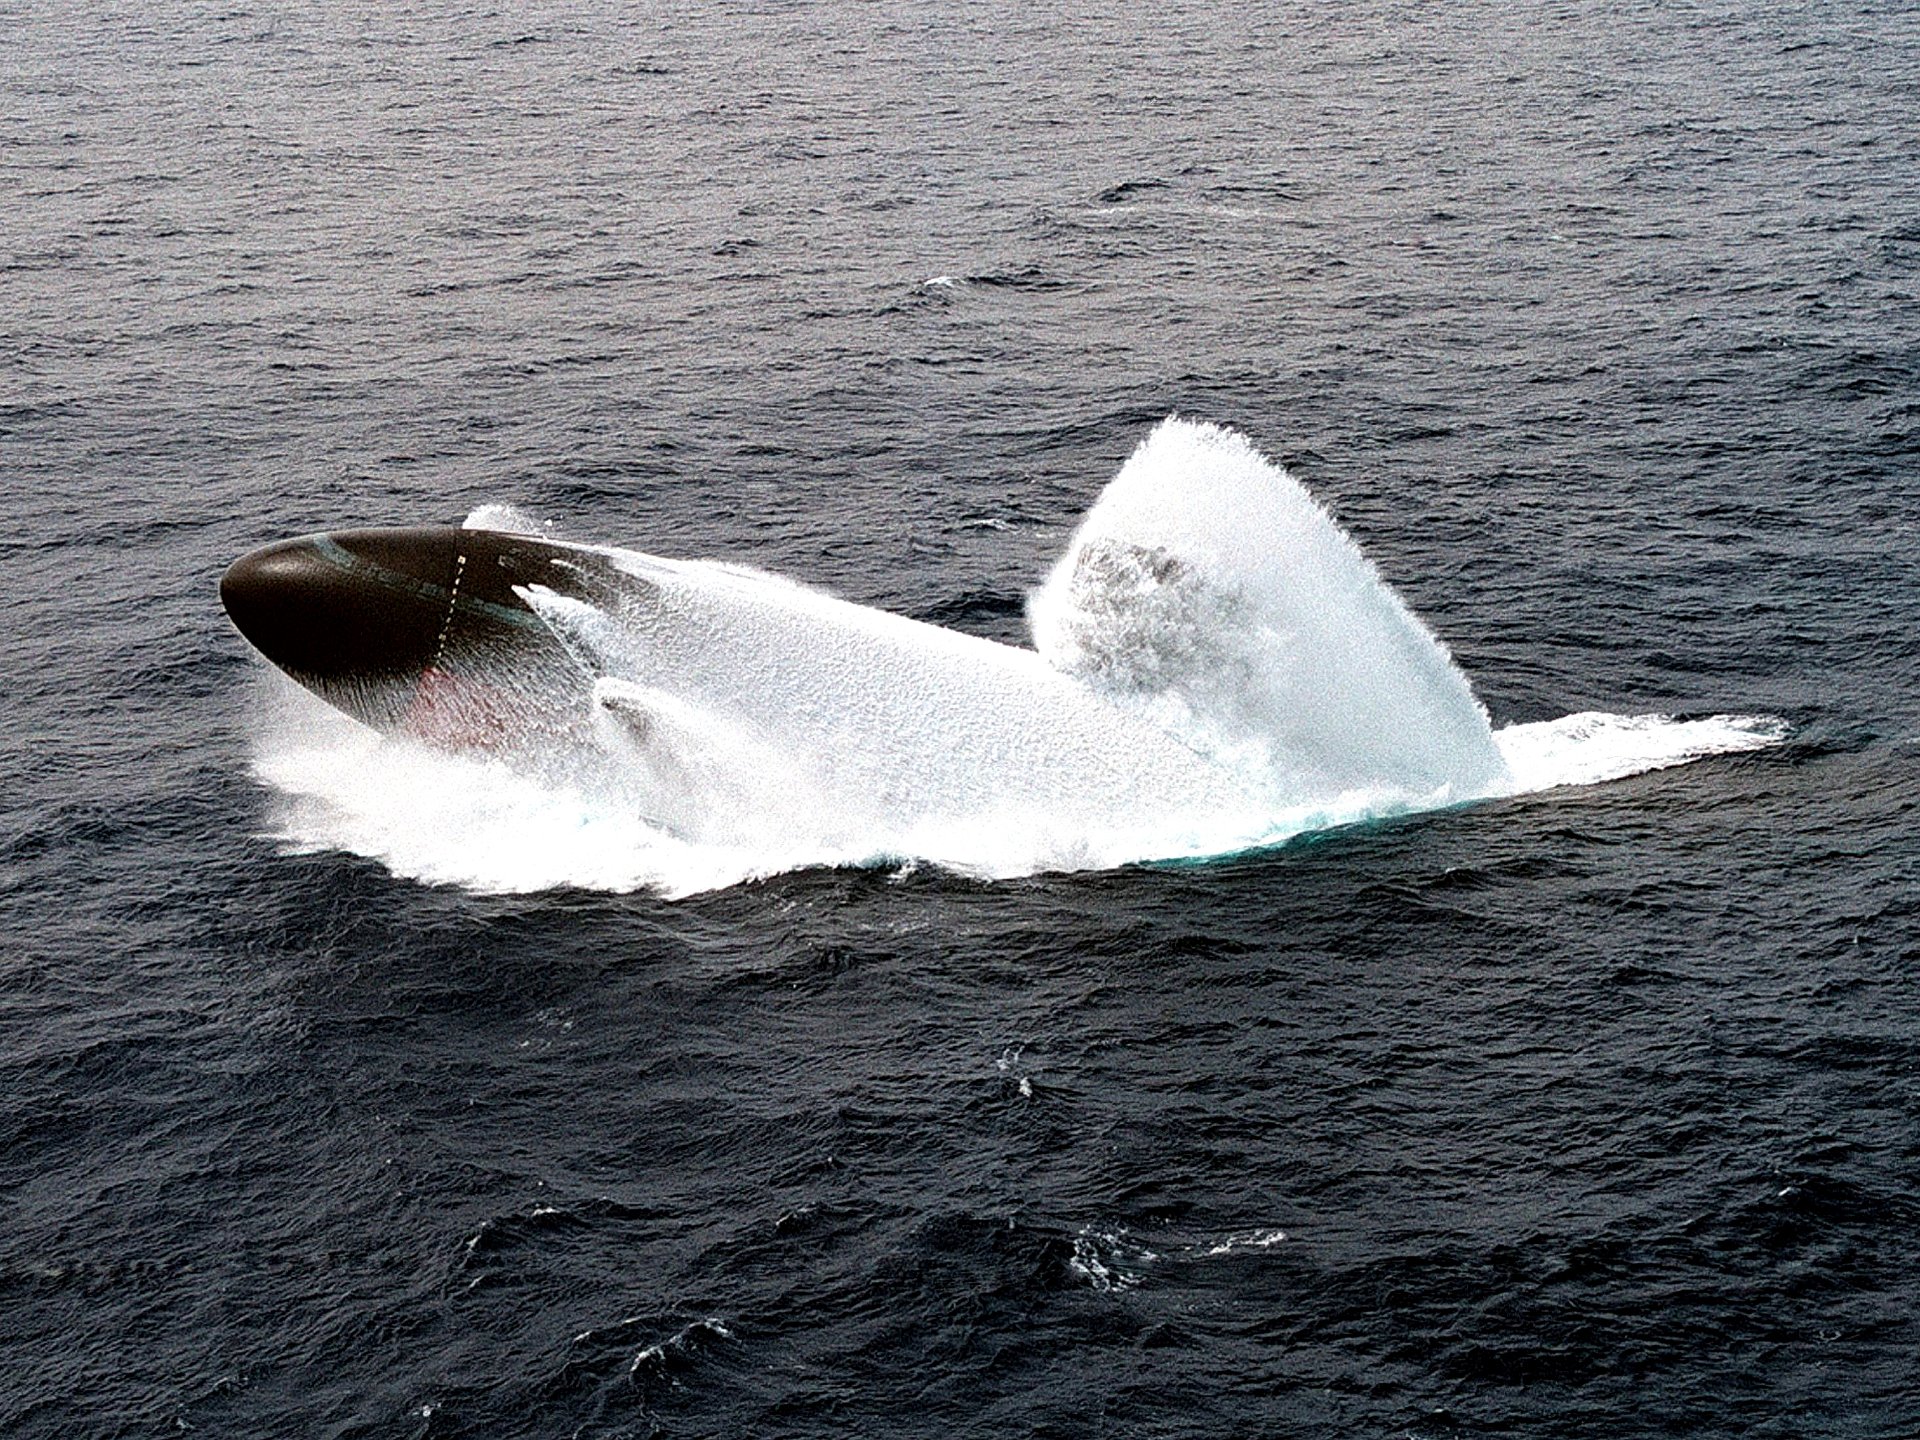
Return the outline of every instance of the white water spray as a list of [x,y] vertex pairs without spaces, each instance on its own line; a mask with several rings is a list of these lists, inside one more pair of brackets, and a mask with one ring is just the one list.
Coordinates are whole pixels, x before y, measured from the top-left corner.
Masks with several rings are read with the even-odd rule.
[[1443,646],[1391,590],[1359,549],[1300,485],[1234,431],[1168,420],[1139,447],[1087,516],[1031,608],[1037,650],[1050,664],[1157,722],[1260,784],[1271,801],[1323,801],[1354,794],[1433,804],[1501,787],[1506,773],[1483,710]]
[[[1089,514],[1031,607],[1037,650],[1000,645],[857,605],[745,567],[603,550],[632,583],[620,599],[593,604],[533,587],[522,595],[578,665],[594,720],[566,757],[458,754],[375,733],[303,696],[282,695],[260,745],[255,770],[281,796],[276,831],[289,846],[369,854],[403,875],[503,892],[572,886],[685,894],[802,866],[926,861],[987,878],[1235,852],[1334,824],[1562,784],[1585,783],[1778,739],[1774,722],[1730,716],[1695,722],[1587,715],[1494,733],[1462,674],[1346,535],[1300,486],[1231,431],[1169,419],[1143,443]],[[491,508],[469,523],[532,532],[519,512]]]

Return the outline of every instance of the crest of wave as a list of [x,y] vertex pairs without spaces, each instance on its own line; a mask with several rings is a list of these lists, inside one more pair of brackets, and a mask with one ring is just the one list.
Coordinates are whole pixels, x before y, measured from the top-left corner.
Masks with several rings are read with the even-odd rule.
[[[1036,649],[1002,645],[854,604],[746,567],[605,549],[628,583],[597,604],[535,588],[522,594],[574,661],[590,723],[563,754],[450,754],[401,737],[379,737],[313,702],[288,698],[260,746],[255,769],[282,795],[276,829],[292,847],[351,849],[412,877],[515,892],[564,885],[684,894],[807,865],[930,862],[980,877],[1229,853],[1334,824],[1503,793],[1614,776],[1773,739],[1767,724],[1730,717],[1678,726],[1659,717],[1584,716],[1496,733],[1448,654],[1312,497],[1236,433],[1168,419],[1142,443],[1090,512],[1030,606]],[[530,531],[525,518],[492,510],[469,523]]]

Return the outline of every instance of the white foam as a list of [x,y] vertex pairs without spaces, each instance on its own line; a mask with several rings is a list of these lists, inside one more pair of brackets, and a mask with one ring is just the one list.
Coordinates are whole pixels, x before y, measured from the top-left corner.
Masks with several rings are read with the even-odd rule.
[[1288,1240],[1288,1233],[1279,1227],[1238,1236],[1232,1236],[1209,1245],[1193,1247],[1192,1252],[1202,1258],[1216,1258],[1237,1252],[1252,1250],[1267,1250]]
[[1788,728],[1776,717],[1728,714],[1688,720],[1659,714],[1620,715],[1583,711],[1552,721],[1508,726],[1494,735],[1511,774],[1510,794],[1600,783],[1713,756],[1758,750],[1781,742]]
[[1073,1238],[1072,1253],[1067,1262],[1068,1271],[1094,1290],[1104,1292],[1123,1291],[1137,1287],[1141,1283],[1144,1269],[1160,1258],[1155,1252],[1130,1242],[1124,1230],[1104,1230],[1086,1226]]
[[[503,759],[450,753],[394,736],[381,736],[288,684],[273,686],[255,749],[253,771],[275,794],[268,830],[291,853],[340,850],[378,860],[397,875],[430,883],[453,884],[491,893],[525,893],[568,886],[622,893],[649,887],[672,897],[720,887],[786,867],[777,853],[750,856],[685,845],[651,825],[618,798],[526,773]],[[807,863],[813,857],[795,854],[791,863]]]
[[[1225,854],[1278,843],[1305,831],[1489,797],[1599,781],[1778,741],[1784,727],[1763,717],[1578,716],[1494,732],[1462,674],[1335,523],[1292,479],[1230,431],[1169,420],[1145,441],[1088,516],[1031,606],[1038,650],[1001,645],[872,610],[749,568],[605,550],[634,583],[628,599],[600,606],[533,588],[524,597],[580,666],[580,702],[593,716],[572,757],[450,752],[372,732],[283,683],[263,705],[254,770],[275,794],[271,832],[290,850],[337,849],[375,858],[401,876],[501,893],[564,887],[686,895],[800,867],[928,863],[986,878]],[[540,529],[520,512],[493,506],[473,518],[526,534]]]
[[503,503],[481,505],[467,516],[462,528],[523,535],[539,538],[550,535],[551,527],[517,506]]

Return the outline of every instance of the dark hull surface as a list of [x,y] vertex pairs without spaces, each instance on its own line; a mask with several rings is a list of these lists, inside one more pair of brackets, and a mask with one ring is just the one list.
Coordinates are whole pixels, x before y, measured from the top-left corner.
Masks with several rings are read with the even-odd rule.
[[444,526],[344,530],[283,541],[255,550],[233,563],[221,580],[221,599],[233,623],[259,652],[303,686],[351,716],[382,730],[409,729],[432,739],[468,740],[505,729],[554,724],[565,697],[580,672],[517,589],[533,585],[580,598],[604,597],[614,587],[610,565],[596,554],[519,535]]

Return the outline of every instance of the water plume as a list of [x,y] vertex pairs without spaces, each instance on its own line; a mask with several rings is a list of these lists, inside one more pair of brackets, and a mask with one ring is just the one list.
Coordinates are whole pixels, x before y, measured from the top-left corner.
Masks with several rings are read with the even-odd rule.
[[1442,644],[1409,610],[1349,537],[1294,479],[1236,433],[1219,427],[1169,419],[1137,449],[1080,526],[1030,610],[1037,651],[1052,665],[1128,706],[1154,715],[1163,726],[1253,781],[1272,799],[1323,800],[1358,792],[1438,803],[1499,788],[1506,774],[1484,710]]

